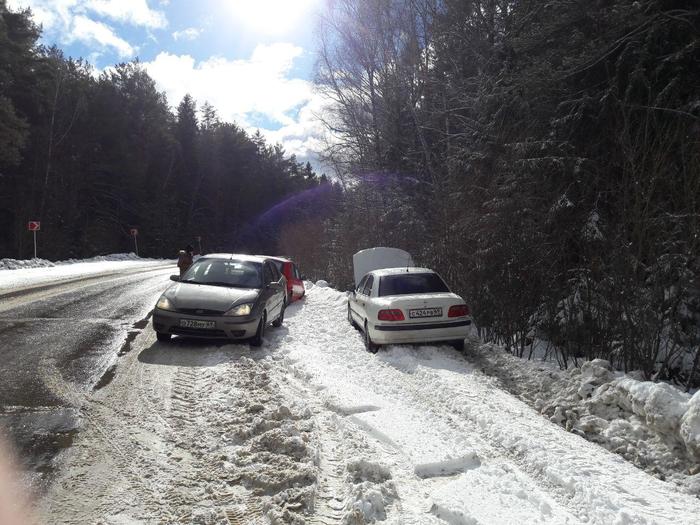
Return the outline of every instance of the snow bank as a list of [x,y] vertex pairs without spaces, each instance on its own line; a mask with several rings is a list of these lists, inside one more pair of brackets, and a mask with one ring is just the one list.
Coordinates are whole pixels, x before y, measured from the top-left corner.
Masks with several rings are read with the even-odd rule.
[[[649,428],[668,437],[677,439],[683,443],[691,456],[700,460],[700,429],[695,426],[698,422],[693,417],[700,407],[700,397],[695,396],[694,406],[695,410],[686,417],[690,407],[691,395],[680,392],[670,385],[664,383],[642,382],[625,377],[615,380],[593,393],[593,399],[605,397],[607,401],[615,401],[620,406],[644,419]],[[691,429],[681,434],[681,425],[683,420],[687,423],[684,428]],[[614,393],[611,400],[607,393],[610,388]]]
[[700,462],[700,390],[687,402],[687,408],[684,414],[681,418],[679,432],[681,438],[685,444],[687,449],[696,460]]
[[115,254],[95,257],[83,260],[77,260],[73,259],[59,262],[53,262],[40,259],[34,259],[26,261],[20,261],[9,259],[0,260],[0,293],[42,285],[59,283],[67,280],[140,268],[162,266],[168,264],[176,264],[171,260],[145,259],[130,253],[128,254]]
[[700,496],[700,392],[692,396],[668,384],[637,380],[632,377],[613,372],[609,362],[599,359],[584,363],[581,367],[565,371],[555,370],[549,364],[521,360],[491,345],[481,345],[474,348],[473,353],[486,372],[497,376],[507,389],[531,404],[551,421],[600,445],[628,459],[651,474],[676,482],[687,492]]
[[10,270],[36,268],[44,268],[70,264],[92,262],[119,261],[133,261],[150,260],[148,259],[143,259],[132,253],[123,253],[100,256],[84,259],[69,259],[62,261],[53,262],[45,259],[35,258],[24,260],[20,260],[8,258],[0,259],[0,270]]

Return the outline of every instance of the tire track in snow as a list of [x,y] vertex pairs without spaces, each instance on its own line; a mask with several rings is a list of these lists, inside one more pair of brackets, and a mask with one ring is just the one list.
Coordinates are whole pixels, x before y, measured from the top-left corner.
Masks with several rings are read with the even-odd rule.
[[176,338],[170,345],[157,342],[150,326],[140,327],[145,329],[129,340],[132,351],[120,354],[115,377],[98,390],[81,393],[59,389],[61,394],[86,407],[86,425],[65,457],[59,477],[41,503],[46,523],[150,522],[165,523],[249,523],[275,521],[301,521],[311,513],[316,472],[309,440],[313,429],[312,414],[295,398],[285,398],[278,388],[278,380],[288,372],[272,358],[269,346],[254,351],[246,345],[216,345]]
[[347,496],[347,489],[344,479],[346,465],[343,450],[343,445],[338,438],[338,425],[327,415],[323,414],[315,418],[318,443],[318,468],[317,487],[314,502],[314,513],[309,522],[313,525],[329,525],[341,523],[345,514],[345,500]]

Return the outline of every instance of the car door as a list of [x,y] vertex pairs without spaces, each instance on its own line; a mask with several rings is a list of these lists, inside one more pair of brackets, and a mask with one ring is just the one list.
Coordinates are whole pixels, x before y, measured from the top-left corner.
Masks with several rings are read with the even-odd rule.
[[365,279],[363,279],[364,282],[356,295],[358,308],[359,318],[358,322],[362,325],[367,317],[367,304],[369,300],[374,280],[374,275],[368,274]]
[[359,303],[359,296],[366,282],[368,275],[365,275],[360,281],[353,292],[349,296],[348,301],[350,312],[353,317],[354,321],[359,324],[363,324],[363,312]]
[[266,303],[266,307],[269,322],[279,317],[284,301],[285,292],[284,287],[284,282],[275,265],[266,260],[263,267],[263,281],[265,285]]
[[299,299],[303,296],[305,291],[303,281],[301,277],[300,271],[296,265],[292,263],[293,287],[293,291],[295,299]]

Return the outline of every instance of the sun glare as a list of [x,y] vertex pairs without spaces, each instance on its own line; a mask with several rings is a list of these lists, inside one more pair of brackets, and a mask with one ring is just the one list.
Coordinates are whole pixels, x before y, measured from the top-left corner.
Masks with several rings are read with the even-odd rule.
[[286,33],[291,31],[309,15],[313,7],[318,4],[320,0],[227,0],[237,22],[241,23],[253,32],[268,35],[277,35]]

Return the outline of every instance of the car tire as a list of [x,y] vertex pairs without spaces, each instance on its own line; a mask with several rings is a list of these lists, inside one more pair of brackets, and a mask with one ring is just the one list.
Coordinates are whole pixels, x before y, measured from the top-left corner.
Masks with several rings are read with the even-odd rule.
[[366,350],[371,353],[376,354],[379,349],[379,345],[373,342],[370,335],[367,323],[365,321],[364,330],[364,341]]
[[280,315],[278,317],[272,324],[273,327],[277,328],[282,326],[284,320],[284,316],[286,308],[286,303],[284,303],[281,309]]
[[456,340],[451,342],[451,346],[456,350],[460,352],[463,352],[465,348],[465,343],[464,339],[460,339],[462,340]]
[[263,311],[263,314],[261,318],[255,335],[250,341],[250,346],[254,347],[258,347],[262,346],[265,332],[266,322],[266,315]]
[[156,336],[158,341],[162,342],[166,342],[170,341],[171,337],[171,334],[167,333],[160,332],[156,332]]

